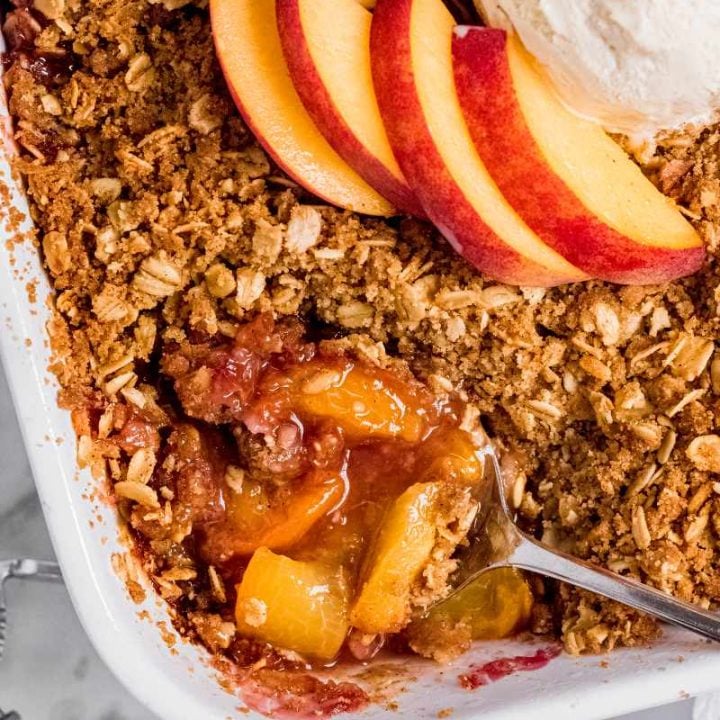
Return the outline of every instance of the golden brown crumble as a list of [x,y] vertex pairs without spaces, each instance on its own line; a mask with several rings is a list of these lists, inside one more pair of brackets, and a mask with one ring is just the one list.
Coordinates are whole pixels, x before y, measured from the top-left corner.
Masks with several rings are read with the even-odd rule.
[[[112,478],[122,513],[150,535],[164,526],[177,543],[189,532],[187,520],[173,516],[172,491],[147,486],[156,459],[151,451],[124,452],[102,440],[119,421],[120,407],[162,414],[147,374],[160,343],[234,335],[237,322],[265,310],[280,316],[301,314],[344,334],[343,342],[381,365],[389,355],[401,358],[438,390],[460,387],[482,414],[488,430],[507,451],[513,503],[526,527],[550,544],[706,607],[720,603],[720,434],[716,430],[720,401],[720,356],[714,343],[720,329],[720,293],[715,256],[719,252],[720,186],[720,128],[669,137],[639,156],[644,168],[662,190],[679,200],[706,240],[710,256],[705,268],[692,278],[662,286],[624,288],[596,281],[549,290],[505,287],[480,276],[420,221],[367,219],[317,203],[281,174],[257,145],[235,111],[215,59],[205,3],[182,0],[35,0],[35,8],[50,19],[5,75],[19,150],[17,166],[25,179],[45,263],[56,292],[51,334],[64,405],[96,408],[94,415],[75,411],[80,460]],[[558,632],[571,653],[594,652],[646,642],[658,633],[654,621],[590,594],[546,582],[535,612],[535,630]],[[185,556],[170,568],[148,567],[164,598],[177,599],[195,573]],[[229,627],[218,615],[195,613],[189,620],[210,648],[227,647]],[[215,597],[226,597],[221,579],[213,569],[203,581]],[[33,53],[49,60],[38,70]]]

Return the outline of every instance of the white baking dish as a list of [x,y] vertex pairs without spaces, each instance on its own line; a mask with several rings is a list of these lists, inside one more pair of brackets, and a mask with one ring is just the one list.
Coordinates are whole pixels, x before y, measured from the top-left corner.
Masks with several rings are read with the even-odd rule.
[[[88,500],[95,484],[87,471],[76,471],[75,442],[68,414],[56,408],[57,384],[47,370],[49,357],[44,326],[48,319],[48,284],[42,272],[35,248],[28,243],[10,247],[7,206],[0,217],[0,350],[50,533],[71,597],[83,625],[102,658],[134,695],[165,720],[224,720],[237,717],[254,717],[240,713],[241,700],[220,688],[205,652],[178,638],[173,653],[161,636],[172,629],[164,605],[151,591],[141,607],[130,601],[124,583],[113,568],[113,555],[126,552],[119,542],[114,511],[100,501]],[[720,688],[720,648],[683,633],[669,630],[664,641],[650,649],[617,652],[607,657],[574,659],[563,655],[541,670],[518,674],[472,692],[461,689],[456,678],[472,662],[531,653],[536,649],[513,641],[486,644],[448,668],[402,661],[403,668],[419,678],[408,684],[408,691],[397,696],[398,709],[394,718],[433,718],[442,709],[453,708],[456,720],[483,716],[484,720],[568,720],[605,718]],[[11,179],[7,159],[10,144],[7,139],[0,153],[0,180],[11,188],[13,207],[27,214],[26,201]],[[379,704],[361,714],[371,720],[388,714]],[[26,288],[28,281],[37,279],[37,302],[30,303]],[[8,127],[5,103],[0,102],[1,126]]]

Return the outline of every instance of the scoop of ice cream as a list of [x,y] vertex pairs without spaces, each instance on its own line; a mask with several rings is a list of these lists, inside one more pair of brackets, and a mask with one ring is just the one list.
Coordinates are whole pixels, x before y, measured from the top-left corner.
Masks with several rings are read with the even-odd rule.
[[564,102],[577,113],[601,123],[606,129],[644,138],[688,124],[705,124],[714,118],[720,105],[720,2],[707,0],[474,0],[490,25],[515,30],[527,48],[545,67]]

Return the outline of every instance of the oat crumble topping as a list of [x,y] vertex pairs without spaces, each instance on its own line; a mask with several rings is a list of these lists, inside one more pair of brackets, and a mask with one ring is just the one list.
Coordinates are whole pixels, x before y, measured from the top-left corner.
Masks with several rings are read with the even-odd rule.
[[[136,411],[161,419],[164,412],[152,381],[161,346],[234,337],[238,323],[267,311],[278,317],[301,315],[374,364],[386,365],[400,359],[441,393],[459,387],[480,414],[488,431],[504,447],[513,503],[525,527],[550,544],[709,608],[720,601],[720,430],[720,356],[714,343],[720,329],[720,288],[716,268],[720,214],[720,128],[712,127],[667,138],[638,152],[638,162],[663,191],[677,199],[705,238],[711,259],[697,276],[663,286],[623,287],[591,282],[549,290],[503,287],[480,276],[419,220],[372,220],[318,204],[275,168],[237,115],[216,62],[205,2],[182,0],[17,0],[3,27],[11,47],[5,78],[19,151],[15,164],[25,180],[44,260],[56,294],[51,336],[63,405],[73,410],[81,462],[112,479],[120,510],[138,532],[155,532],[156,550],[177,548],[189,531],[188,519],[173,515],[173,490],[150,482],[158,459],[151,445],[138,448],[129,437],[122,449],[105,439]],[[558,633],[571,653],[594,652],[647,642],[659,633],[655,621],[585,592],[535,579],[534,631]],[[151,553],[144,560],[163,597],[190,611],[188,628],[212,649],[230,647],[232,629],[221,616],[205,612],[211,598],[224,600],[226,589],[213,566],[200,578],[188,555],[180,553],[161,568]],[[262,623],[262,607],[248,607],[248,622]],[[236,467],[231,482],[242,483],[242,470]],[[253,653],[241,642],[234,656]]]

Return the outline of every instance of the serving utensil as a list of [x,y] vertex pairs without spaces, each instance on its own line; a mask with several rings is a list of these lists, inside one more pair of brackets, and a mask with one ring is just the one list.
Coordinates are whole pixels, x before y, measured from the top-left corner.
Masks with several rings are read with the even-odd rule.
[[486,482],[483,486],[487,497],[481,498],[481,509],[469,535],[470,544],[461,556],[459,569],[454,580],[454,594],[488,570],[504,567],[513,567],[541,574],[596,593],[713,640],[720,640],[720,614],[700,608],[636,581],[591,564],[543,544],[518,528],[507,502],[503,476],[495,450],[488,446],[479,453],[484,457]]

